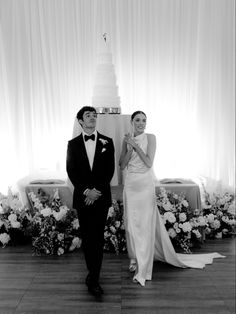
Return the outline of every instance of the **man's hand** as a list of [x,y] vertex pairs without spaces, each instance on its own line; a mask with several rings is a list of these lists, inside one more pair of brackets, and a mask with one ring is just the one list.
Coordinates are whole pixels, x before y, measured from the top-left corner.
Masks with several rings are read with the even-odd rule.
[[100,191],[94,188],[92,189],[88,189],[86,192],[85,204],[87,205],[91,205],[103,194]]

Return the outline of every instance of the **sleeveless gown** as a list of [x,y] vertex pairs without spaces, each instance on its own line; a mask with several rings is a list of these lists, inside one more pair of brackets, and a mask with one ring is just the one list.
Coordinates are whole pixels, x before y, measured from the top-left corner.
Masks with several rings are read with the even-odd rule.
[[[176,253],[170,239],[156,205],[155,187],[156,179],[153,170],[145,165],[139,157],[137,153],[133,151],[131,158],[128,164],[123,193],[124,213],[124,219],[128,254],[130,259],[136,259],[137,267],[132,281],[137,282],[144,286],[146,280],[152,280],[153,261],[156,260],[168,263],[177,267],[186,268],[204,268],[206,264],[211,264],[214,258],[226,257],[217,253],[203,254],[180,254]],[[146,133],[143,133],[134,138],[136,142],[146,154],[148,141]]]

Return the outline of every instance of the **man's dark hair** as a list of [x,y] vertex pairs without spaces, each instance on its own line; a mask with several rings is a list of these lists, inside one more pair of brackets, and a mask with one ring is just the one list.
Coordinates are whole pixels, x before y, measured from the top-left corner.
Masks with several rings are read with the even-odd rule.
[[76,116],[78,120],[79,122],[79,120],[83,120],[83,114],[87,111],[91,112],[95,112],[96,114],[96,109],[94,107],[90,106],[85,106],[81,108],[78,112]]

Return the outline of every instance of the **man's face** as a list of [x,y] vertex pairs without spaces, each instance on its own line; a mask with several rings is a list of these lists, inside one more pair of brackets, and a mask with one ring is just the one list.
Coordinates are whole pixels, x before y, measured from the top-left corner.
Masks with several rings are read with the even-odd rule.
[[93,111],[85,111],[83,115],[83,120],[78,121],[82,124],[83,129],[94,129],[96,127],[97,113]]

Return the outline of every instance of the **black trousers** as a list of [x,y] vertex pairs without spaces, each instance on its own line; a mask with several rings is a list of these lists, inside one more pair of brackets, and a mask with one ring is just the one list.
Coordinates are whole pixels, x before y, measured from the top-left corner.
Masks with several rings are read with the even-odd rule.
[[103,257],[104,237],[104,231],[108,212],[108,208],[104,208],[103,204],[94,204],[89,206],[84,206],[77,210],[79,219],[81,232],[82,242],[82,247],[84,254],[87,267],[92,282],[97,283],[99,280]]

